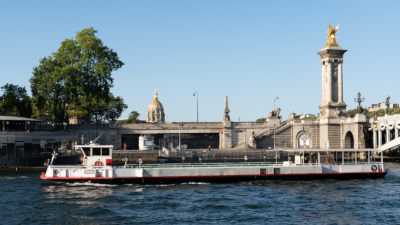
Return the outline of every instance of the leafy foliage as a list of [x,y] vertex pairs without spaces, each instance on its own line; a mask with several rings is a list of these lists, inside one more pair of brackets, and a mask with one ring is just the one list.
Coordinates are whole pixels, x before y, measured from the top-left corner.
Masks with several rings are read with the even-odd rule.
[[134,121],[138,121],[138,117],[141,115],[136,111],[132,111],[129,115],[129,120]]
[[111,119],[115,120],[113,119],[120,117],[123,111],[129,107],[124,103],[124,102],[123,98],[119,96],[117,97],[112,96],[114,95],[110,95],[110,97],[108,97],[112,100],[109,102],[103,101],[95,105],[94,106],[92,112],[92,120],[96,122],[96,123],[100,123],[101,121],[105,121]]
[[134,123],[139,123],[142,121],[137,119],[140,115],[137,111],[133,111],[129,114],[129,118],[126,120],[121,120],[117,121],[117,124],[121,124]]
[[[116,52],[103,45],[102,41],[96,35],[97,31],[91,27],[78,32],[75,38],[67,39],[61,43],[61,47],[49,57],[46,57],[40,60],[40,65],[34,68],[33,76],[30,80],[31,84],[32,94],[38,110],[40,114],[44,114],[54,118],[57,123],[69,121],[69,117],[77,115],[81,117],[85,117],[88,123],[93,119],[98,122],[98,121],[111,118],[109,110],[113,109],[116,117],[120,115],[123,110],[127,108],[121,97],[114,98],[110,91],[113,86],[112,72],[122,67],[124,63],[120,61]],[[113,107],[115,102],[116,108]]]
[[56,123],[68,123],[69,119],[69,109],[73,106],[74,96],[75,94],[73,85],[74,85],[69,72],[64,70],[62,63],[56,60],[52,57],[45,57],[40,60],[40,65],[33,69],[33,75],[30,80],[33,99],[38,111],[38,114],[54,118]]
[[96,107],[96,103],[103,102],[107,103],[110,102],[110,88],[113,87],[113,79],[111,76],[112,71],[114,71],[122,67],[124,63],[120,61],[116,52],[103,45],[102,41],[96,36],[97,30],[94,30],[92,27],[78,32],[75,39],[67,39],[62,43],[60,48],[56,54],[56,59],[59,61],[64,62],[66,70],[71,72],[74,81],[78,104],[87,110],[87,121],[90,122],[93,107]]
[[[375,111],[371,111],[370,113],[367,109],[363,108],[363,113],[367,118],[373,117],[377,114],[379,116],[384,116],[386,113],[386,109],[382,109]],[[353,109],[351,110],[347,110],[345,115],[353,117],[357,114],[357,109]],[[389,115],[398,114],[400,114],[400,108],[393,108],[389,109]]]
[[3,91],[3,95],[0,98],[0,113],[1,115],[26,117],[30,118],[32,114],[32,109],[31,100],[28,95],[25,87],[20,87],[16,85],[6,83],[1,89]]
[[255,121],[257,122],[265,122],[266,120],[266,118],[260,118]]

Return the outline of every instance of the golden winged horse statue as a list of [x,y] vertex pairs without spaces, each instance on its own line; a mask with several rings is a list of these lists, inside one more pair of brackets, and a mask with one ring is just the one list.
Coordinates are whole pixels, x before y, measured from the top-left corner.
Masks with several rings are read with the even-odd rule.
[[325,47],[339,47],[338,43],[336,42],[337,36],[335,35],[337,31],[339,26],[342,23],[339,23],[333,30],[333,25],[329,24],[329,28],[327,32],[327,38],[328,42],[327,40],[326,45]]

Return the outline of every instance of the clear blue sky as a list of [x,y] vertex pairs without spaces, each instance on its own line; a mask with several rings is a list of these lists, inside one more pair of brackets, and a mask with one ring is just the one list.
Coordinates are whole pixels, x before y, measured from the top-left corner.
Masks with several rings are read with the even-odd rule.
[[348,51],[344,56],[344,99],[350,109],[357,107],[354,98],[359,90],[365,98],[364,107],[384,101],[389,94],[392,102],[399,103],[399,48],[400,1],[194,1],[4,1],[0,2],[0,46],[0,86],[9,83],[25,86],[30,91],[29,79],[32,75],[32,68],[39,64],[39,59],[57,50],[64,39],[75,37],[77,31],[92,27],[99,31],[98,35],[108,47],[116,51],[125,65],[113,74],[115,80],[112,92],[117,96],[122,96],[129,108],[124,112],[122,117],[127,117],[130,111],[137,110],[145,120],[148,104],[152,101],[155,84],[169,121],[196,121],[196,98],[192,95],[196,90],[199,95],[199,121],[221,121],[225,94],[229,97],[231,121],[252,121],[267,116],[274,106],[274,97],[279,96],[276,106],[281,108],[284,121],[292,110],[297,114],[317,113],[321,98],[321,78],[320,57],[316,53],[324,47],[328,25],[342,22],[337,33],[339,45]]

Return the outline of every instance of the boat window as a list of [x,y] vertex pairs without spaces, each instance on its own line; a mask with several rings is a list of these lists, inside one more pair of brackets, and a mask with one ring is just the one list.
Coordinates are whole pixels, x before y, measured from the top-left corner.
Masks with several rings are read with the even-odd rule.
[[101,148],[93,148],[93,156],[97,155],[101,155]]
[[110,151],[109,148],[102,148],[102,155],[105,156],[109,156],[110,155]]
[[90,148],[82,148],[86,156],[90,156]]

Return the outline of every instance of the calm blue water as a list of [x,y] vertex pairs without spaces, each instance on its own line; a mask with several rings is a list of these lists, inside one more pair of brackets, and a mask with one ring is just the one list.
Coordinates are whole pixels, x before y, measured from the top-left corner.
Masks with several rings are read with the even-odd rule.
[[66,184],[54,182],[44,182],[39,179],[40,172],[0,172],[0,224],[130,224],[134,223],[147,224],[190,224],[194,223],[209,224],[365,224],[400,224],[400,163],[387,163],[389,172],[386,178],[377,180],[323,181],[308,181],[298,182],[282,181],[246,182],[234,184],[218,184],[196,183],[173,185],[143,186],[133,185],[118,186],[85,184]]

